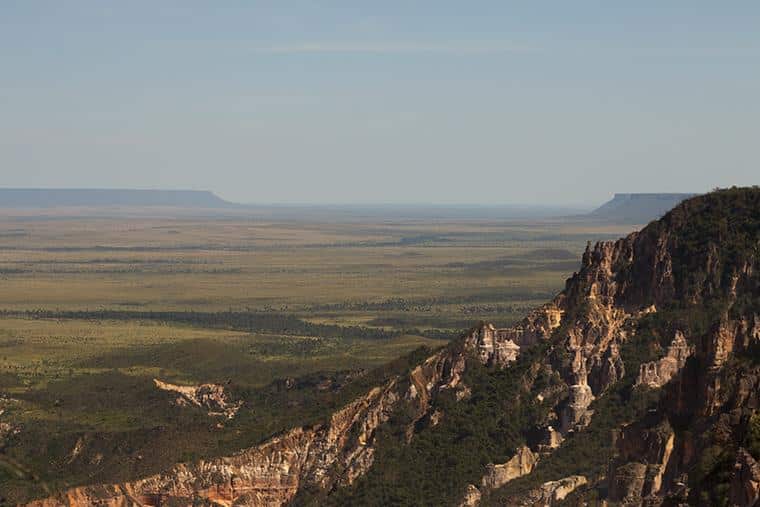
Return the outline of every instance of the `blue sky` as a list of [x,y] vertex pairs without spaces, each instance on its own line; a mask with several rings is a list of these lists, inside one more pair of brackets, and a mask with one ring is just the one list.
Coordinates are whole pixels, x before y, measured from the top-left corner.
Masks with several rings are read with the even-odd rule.
[[178,188],[212,189],[227,198],[241,202],[524,203],[582,204],[601,202],[614,192],[657,191],[704,191],[716,186],[759,184],[760,90],[760,2],[522,2],[294,2],[167,2],[7,1],[0,3],[0,173],[2,186]]

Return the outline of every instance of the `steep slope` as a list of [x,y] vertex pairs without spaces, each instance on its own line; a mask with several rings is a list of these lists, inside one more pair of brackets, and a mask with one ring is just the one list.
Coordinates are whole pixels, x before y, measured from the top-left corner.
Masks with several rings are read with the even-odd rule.
[[396,376],[345,407],[324,424],[295,429],[233,457],[178,466],[168,472],[126,484],[77,488],[33,505],[142,505],[190,504],[241,505],[547,505],[605,500],[628,505],[755,505],[760,491],[760,220],[760,188],[723,190],[684,201],[660,220],[623,239],[587,247],[579,271],[568,280],[564,292],[508,330],[482,324],[404,374]]
[[[640,232],[613,243],[600,244],[586,252],[582,270],[567,283],[566,298],[579,302],[580,314],[557,339],[563,350],[573,355],[569,370],[574,380],[587,380],[588,390],[570,387],[566,408],[558,407],[563,430],[573,421],[588,428],[568,437],[565,443],[536,467],[532,478],[516,480],[488,500],[496,504],[516,504],[535,483],[567,473],[583,473],[593,482],[586,492],[575,494],[578,501],[601,497],[627,505],[687,503],[694,505],[755,505],[758,495],[756,458],[760,457],[756,441],[757,427],[760,328],[760,189],[725,190],[688,200]],[[601,460],[585,454],[583,448],[605,454]],[[589,422],[584,418],[593,411]]]
[[[589,501],[600,497],[633,505],[679,501],[707,505],[750,505],[757,494],[755,455],[742,446],[758,447],[747,438],[757,424],[757,376],[760,302],[758,269],[760,230],[760,189],[725,190],[688,200],[640,232],[616,241],[587,248],[580,271],[567,282],[565,291],[513,329],[498,331],[485,327],[464,340],[469,359],[461,380],[472,395],[457,404],[440,395],[433,406],[438,424],[431,432],[423,428],[408,446],[383,445],[366,477],[334,496],[336,503],[435,505],[460,502],[464,504],[541,505],[572,497]],[[524,445],[538,456],[527,461],[514,458],[525,454]]]

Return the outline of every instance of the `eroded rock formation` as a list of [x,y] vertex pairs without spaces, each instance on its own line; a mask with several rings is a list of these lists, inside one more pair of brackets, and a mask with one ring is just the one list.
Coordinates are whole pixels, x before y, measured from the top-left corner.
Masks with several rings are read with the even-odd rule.
[[520,496],[511,498],[508,504],[512,507],[551,507],[558,504],[567,498],[567,496],[588,483],[587,477],[578,475],[570,476],[554,481],[548,481]]
[[480,491],[475,485],[469,484],[466,489],[465,494],[462,500],[459,504],[459,507],[473,507],[478,506],[481,500],[482,496]]
[[648,497],[654,497],[661,492],[663,476],[673,454],[675,434],[667,422],[662,422],[657,427],[645,428],[638,425],[632,425],[623,429],[618,436],[616,444],[619,454],[616,462],[611,466],[610,475],[610,496],[612,500],[626,503],[639,502]]
[[689,345],[681,331],[676,331],[675,336],[667,351],[666,355],[658,361],[648,362],[641,365],[637,381],[637,385],[644,385],[651,388],[660,388],[672,379],[684,366],[687,359],[693,354],[693,347]]
[[510,481],[514,479],[531,473],[538,460],[538,456],[531,452],[530,448],[524,446],[517,449],[514,456],[510,460],[503,464],[489,464],[486,468],[486,475],[482,478],[481,485],[481,491],[487,491],[499,488]]
[[563,313],[561,294],[556,300],[535,310],[516,325],[508,328],[498,329],[490,324],[485,324],[479,327],[469,335],[465,343],[466,347],[475,351],[480,362],[486,365],[495,365],[502,368],[506,366],[517,358],[521,347],[531,346],[550,337],[553,330],[560,325]]
[[196,386],[182,386],[163,382],[157,379],[153,379],[156,387],[164,391],[173,392],[179,394],[174,403],[179,406],[192,405],[207,409],[210,416],[224,416],[228,419],[232,419],[236,415],[243,403],[242,401],[232,402],[228,400],[223,386],[214,384],[203,384]]

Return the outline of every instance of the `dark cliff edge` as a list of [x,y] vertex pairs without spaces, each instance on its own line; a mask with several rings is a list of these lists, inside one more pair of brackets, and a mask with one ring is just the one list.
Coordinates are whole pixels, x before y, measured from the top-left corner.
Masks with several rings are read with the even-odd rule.
[[164,473],[122,484],[83,486],[31,504],[41,506],[78,505],[491,505],[525,506],[568,505],[757,505],[760,492],[760,188],[725,189],[689,199],[640,231],[618,240],[588,246],[579,268],[559,295],[511,328],[501,329],[482,323],[406,372],[394,376],[317,425],[295,428],[234,456],[178,465]]

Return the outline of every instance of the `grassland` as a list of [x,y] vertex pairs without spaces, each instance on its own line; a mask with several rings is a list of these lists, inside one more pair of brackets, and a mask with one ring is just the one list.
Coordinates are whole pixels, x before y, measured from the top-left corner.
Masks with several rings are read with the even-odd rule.
[[13,378],[16,385],[5,385],[10,394],[47,388],[50,382],[82,375],[96,374],[115,370],[127,375],[157,377],[173,382],[195,384],[206,382],[223,382],[234,376],[236,383],[257,387],[265,385],[279,377],[304,375],[320,371],[334,371],[374,367],[394,359],[420,346],[438,346],[441,342],[419,336],[402,336],[381,340],[351,340],[321,337],[257,334],[139,321],[100,321],[2,318],[0,322],[0,373],[7,379]]
[[[426,304],[432,300],[450,315],[451,305],[491,302],[535,303],[561,286],[564,278],[576,268],[578,256],[589,239],[615,237],[624,229],[575,223],[475,220],[436,222],[416,220],[399,221],[322,223],[229,219],[204,220],[184,219],[51,219],[24,217],[0,220],[0,273],[4,289],[0,294],[0,309],[86,309],[109,308],[163,310],[285,309],[313,314],[314,306],[373,303],[399,299]],[[378,317],[374,311],[355,317],[360,320]]]
[[[603,226],[575,221],[466,219],[330,218],[276,219],[265,215],[210,217],[148,217],[141,214],[107,218],[91,213],[65,213],[55,217],[17,211],[0,213],[0,493],[10,504],[68,485],[112,481],[157,471],[179,461],[234,452],[287,427],[318,419],[413,359],[395,360],[408,354],[423,354],[443,344],[442,340],[483,319],[506,325],[549,298],[578,266],[578,258],[587,241],[618,236],[630,227]],[[155,389],[153,378],[181,384],[221,383],[234,399],[245,401],[237,418],[223,422],[198,409],[173,406],[170,394]]]

